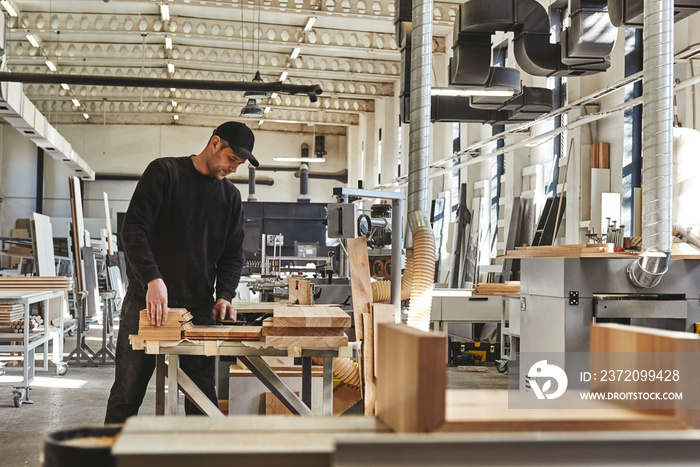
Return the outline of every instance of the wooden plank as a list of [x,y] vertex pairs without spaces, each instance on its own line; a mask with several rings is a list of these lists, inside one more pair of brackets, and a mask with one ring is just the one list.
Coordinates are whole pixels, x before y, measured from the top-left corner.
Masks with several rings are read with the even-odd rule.
[[590,165],[591,169],[598,168],[600,168],[599,153],[599,149],[600,149],[597,143],[595,143],[591,145],[590,152]]
[[77,291],[86,291],[86,285],[84,275],[83,257],[82,252],[85,245],[84,240],[84,224],[82,204],[82,198],[79,178],[74,176],[70,176],[69,181],[71,208],[72,226],[71,231],[74,266],[76,281],[75,287]]
[[445,364],[447,360],[447,340],[446,335],[432,332],[424,332],[402,325],[381,323],[378,327],[378,349],[377,397],[376,410],[377,418],[397,432],[426,432],[433,431],[443,423],[445,416],[445,395],[447,380]]
[[606,142],[598,143],[599,147],[599,154],[600,168],[609,169],[610,167],[609,158],[610,144]]
[[695,383],[696,361],[688,355],[698,355],[700,351],[700,335],[691,333],[615,324],[592,324],[591,329],[591,373],[601,375],[604,370],[616,370],[646,372],[652,371],[656,374],[668,374],[672,376],[674,371],[678,372],[679,378],[646,379],[642,378],[595,378],[591,383],[591,392],[607,392],[682,393],[682,400],[651,400],[629,398],[618,402],[622,406],[632,409],[643,409],[658,413],[665,413],[673,415],[696,428],[700,426],[700,410],[696,410],[700,401],[700,387]]
[[[514,410],[508,408],[508,390],[484,390],[462,389],[460,390],[448,390],[446,394],[445,422],[436,432],[472,432],[477,433],[492,432],[589,431],[644,430],[674,430],[688,428],[677,417],[651,413],[647,414],[614,406],[610,404],[593,401],[586,401],[586,408],[572,409],[536,409]],[[581,406],[580,394],[577,390],[562,395],[558,400],[569,397],[572,404],[577,402]]]
[[56,274],[52,229],[49,217],[35,212],[31,213],[33,250],[36,263],[37,275],[46,277],[50,276],[55,278]]
[[344,336],[344,328],[334,327],[281,327],[262,324],[262,337],[271,336],[305,336],[309,337],[320,336]]
[[364,402],[364,416],[375,416],[376,392],[375,366],[374,364],[374,330],[373,315],[369,313],[363,313],[362,317],[363,327],[362,355],[363,363]]
[[364,237],[353,238],[347,239],[347,246],[349,258],[349,263],[354,320],[356,339],[361,340],[363,336],[362,321],[362,313],[371,313],[371,304],[373,303],[366,238]]
[[116,251],[116,245],[113,244],[112,235],[112,230],[110,209],[108,196],[106,192],[103,192],[104,207],[105,215],[105,226],[107,234],[107,238],[108,254],[114,254]]
[[333,348],[344,347],[348,345],[348,339],[346,335],[341,336],[319,336],[315,337],[301,336],[268,336],[265,338],[265,342],[268,347],[285,348],[298,347],[302,349],[319,348]]
[[289,286],[289,304],[310,305],[312,304],[311,287],[311,283],[310,281],[297,278],[288,278]]
[[[374,340],[373,344],[375,350],[378,348],[378,344],[377,340],[378,332],[377,330],[379,323],[385,323],[390,324],[395,323],[395,308],[393,304],[379,303],[375,303],[373,306],[373,332]],[[377,374],[377,369],[378,363],[377,352],[374,350],[374,373],[375,379]]]
[[199,326],[195,325],[192,329],[184,332],[185,337],[189,339],[204,340],[228,340],[232,341],[251,340],[259,340],[261,337],[261,332],[262,328],[259,326]]
[[276,308],[273,314],[274,320],[274,326],[299,327],[338,327],[343,328],[351,326],[351,319],[347,313],[336,307],[311,307],[298,306],[294,307],[280,307]]

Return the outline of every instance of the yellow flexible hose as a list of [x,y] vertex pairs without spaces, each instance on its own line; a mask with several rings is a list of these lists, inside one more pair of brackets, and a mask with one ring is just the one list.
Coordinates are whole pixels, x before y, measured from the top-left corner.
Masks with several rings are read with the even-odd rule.
[[[410,293],[413,276],[413,250],[407,250],[406,257],[406,266],[401,281],[401,301],[410,298]],[[382,280],[373,282],[371,284],[374,302],[386,302],[391,300],[391,280]]]
[[425,331],[429,330],[432,299],[432,291],[434,280],[436,253],[435,239],[431,226],[419,226],[413,233],[414,256],[413,261],[413,273],[407,322],[408,326]]

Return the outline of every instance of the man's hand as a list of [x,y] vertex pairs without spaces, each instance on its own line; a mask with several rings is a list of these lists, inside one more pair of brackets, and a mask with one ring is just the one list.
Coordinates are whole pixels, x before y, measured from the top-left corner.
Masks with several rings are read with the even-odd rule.
[[168,311],[168,295],[167,288],[163,280],[159,278],[160,279],[155,279],[148,283],[146,296],[147,312],[148,317],[152,325],[160,326],[166,322]]
[[237,310],[233,307],[229,301],[219,297],[212,311],[212,315],[213,319],[221,321],[225,319],[227,314],[228,314],[233,322],[236,322],[237,318]]

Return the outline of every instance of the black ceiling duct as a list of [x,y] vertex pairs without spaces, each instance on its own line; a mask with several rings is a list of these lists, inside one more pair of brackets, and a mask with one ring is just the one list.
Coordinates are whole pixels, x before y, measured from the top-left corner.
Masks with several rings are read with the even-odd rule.
[[31,73],[0,72],[0,82],[42,83],[59,84],[63,83],[81,85],[112,86],[155,88],[199,89],[206,90],[256,92],[275,92],[285,94],[307,94],[311,102],[316,102],[323,89],[318,85],[299,85],[285,84],[281,82],[268,83],[260,82],[243,82],[212,80],[199,80],[109,76],[69,75],[57,74]]
[[[618,27],[626,26],[627,27],[642,28],[643,24],[643,0],[608,0],[607,5],[610,18],[612,24]],[[691,15],[700,9],[700,0],[683,0],[674,2],[674,23]]]
[[[561,33],[566,43],[550,43],[550,21],[546,9],[535,0],[470,0],[460,6],[459,15],[455,23],[455,54],[452,66],[453,74],[459,74],[459,70],[464,70],[469,75],[473,67],[472,78],[460,78],[481,80],[490,66],[491,57],[490,36],[497,31],[514,31],[514,52],[517,63],[524,72],[538,76],[580,76],[604,71],[610,66],[609,55],[614,45],[617,32],[607,16],[603,14],[608,9],[597,0],[573,0],[571,27]],[[596,21],[583,21],[591,17]]]

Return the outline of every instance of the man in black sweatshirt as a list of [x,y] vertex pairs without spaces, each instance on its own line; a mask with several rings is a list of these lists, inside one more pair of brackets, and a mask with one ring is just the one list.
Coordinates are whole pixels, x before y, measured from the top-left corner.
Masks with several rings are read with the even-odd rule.
[[[253,155],[254,135],[248,127],[239,122],[227,122],[217,127],[201,154],[184,157],[155,159],[145,170],[134,192],[121,229],[121,239],[126,256],[129,287],[123,303],[117,344],[115,377],[108,403],[105,423],[123,423],[128,416],[137,415],[155,366],[155,357],[130,348],[129,335],[138,333],[140,310],[146,309],[152,324],[159,325],[165,323],[169,307],[186,308],[194,317],[193,324],[206,325],[228,316],[236,321],[236,311],[231,302],[239,282],[243,262],[242,247],[244,236],[243,216],[240,193],[231,181],[225,178],[247,160],[256,167],[260,164]],[[214,357],[182,355],[179,366],[216,405],[217,399],[214,384]],[[188,414],[202,413],[186,399],[185,408]]]

